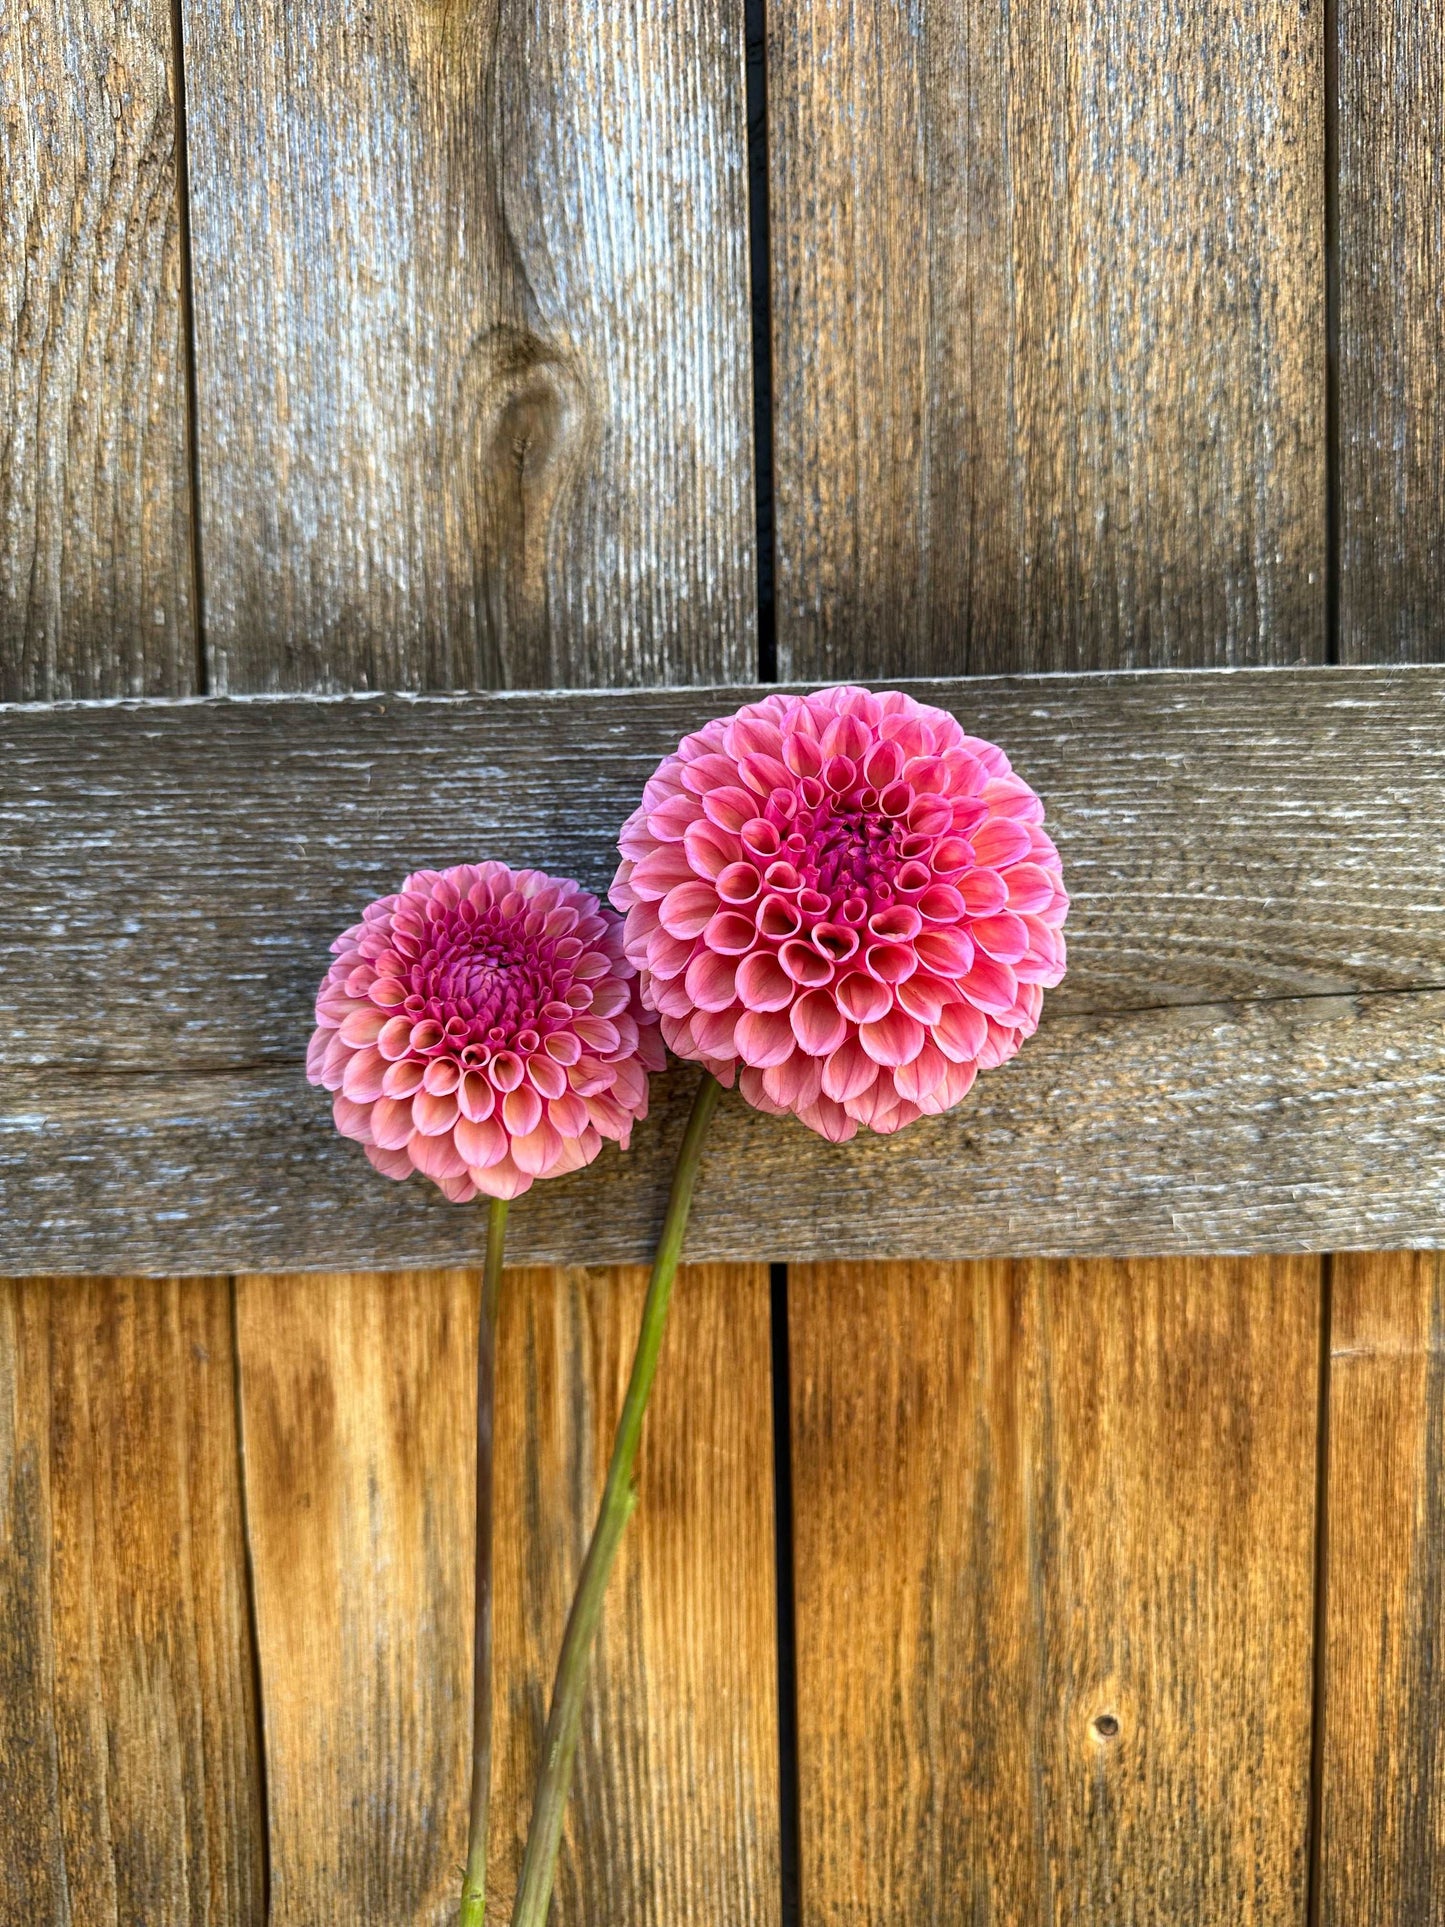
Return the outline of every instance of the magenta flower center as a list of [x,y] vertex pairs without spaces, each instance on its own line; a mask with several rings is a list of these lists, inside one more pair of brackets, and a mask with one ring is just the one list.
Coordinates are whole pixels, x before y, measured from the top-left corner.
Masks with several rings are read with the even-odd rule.
[[[495,904],[479,911],[469,900],[418,928],[416,919],[394,921],[391,941],[401,967],[398,980],[405,993],[399,1007],[413,1023],[411,1049],[419,1054],[456,1056],[464,1065],[482,1064],[499,1048],[520,1041],[532,1051],[552,1032],[566,1027],[593,1002],[591,989],[575,980],[573,966],[585,946],[569,932],[577,920],[569,910],[555,914],[532,931]],[[566,926],[563,934],[547,929],[555,921]]]
[[[849,901],[863,901],[870,910],[893,901],[895,877],[904,860],[900,849],[906,833],[897,823],[842,799],[836,803],[826,802],[813,812],[800,807],[794,826],[784,843],[807,888],[825,896],[836,913]],[[915,839],[926,849],[927,839]]]

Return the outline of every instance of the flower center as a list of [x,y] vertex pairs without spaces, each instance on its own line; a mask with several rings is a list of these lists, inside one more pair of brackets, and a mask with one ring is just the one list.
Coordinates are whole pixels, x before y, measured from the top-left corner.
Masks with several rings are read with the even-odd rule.
[[566,1000],[574,985],[570,958],[583,947],[574,939],[557,940],[527,934],[515,921],[464,904],[446,918],[429,923],[404,980],[409,993],[402,1008],[414,1021],[430,1017],[445,1033],[436,1048],[459,1054],[471,1045],[493,1050],[529,1031],[545,1033],[569,1021],[574,1013]]
[[806,814],[802,810],[784,844],[808,887],[827,897],[834,907],[859,894],[872,905],[892,901],[894,878],[901,863],[899,824],[878,814],[844,804],[840,807],[827,805]]

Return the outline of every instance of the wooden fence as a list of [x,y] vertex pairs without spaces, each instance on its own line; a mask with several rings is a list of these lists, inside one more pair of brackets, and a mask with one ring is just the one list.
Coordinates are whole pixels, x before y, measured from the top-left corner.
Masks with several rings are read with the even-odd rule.
[[[338,918],[409,862],[513,841],[599,881],[628,784],[720,683],[947,678],[938,699],[995,727],[1048,797],[1080,901],[1074,971],[1021,1060],[959,1113],[886,1145],[832,1151],[732,1106],[722,1119],[644,1448],[643,1500],[608,1604],[553,1917],[594,1927],[859,1927],[879,1923],[1422,1927],[1445,1913],[1444,1683],[1445,1219],[1445,785],[1445,336],[1445,7],[1440,0],[912,0],[486,5],[480,0],[13,0],[0,15],[0,690],[0,748],[0,1733],[0,1922],[441,1925],[455,1906],[470,1729],[471,1384],[480,1219],[368,1179],[300,1079],[307,996]],[[496,1919],[511,1895],[553,1656],[636,1329],[645,1245],[687,1076],[673,1073],[643,1146],[522,1211],[501,1313]]]

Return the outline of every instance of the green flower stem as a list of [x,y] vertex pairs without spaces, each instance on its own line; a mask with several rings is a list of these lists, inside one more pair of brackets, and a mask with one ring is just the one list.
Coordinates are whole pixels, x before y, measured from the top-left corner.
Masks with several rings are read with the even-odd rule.
[[484,1927],[486,1866],[492,1735],[491,1651],[492,1645],[494,1433],[496,1333],[508,1200],[494,1198],[490,1204],[485,1265],[478,1323],[476,1390],[476,1495],[473,1750],[468,1852],[458,1927]]
[[511,1927],[545,1927],[579,1733],[588,1666],[609,1573],[637,1495],[633,1479],[644,1414],[656,1369],[673,1282],[682,1247],[704,1139],[721,1090],[714,1077],[704,1072],[677,1158],[665,1219],[650,1278],[631,1375],[619,1423],[604,1494],[563,1639],[543,1747],[541,1768]]

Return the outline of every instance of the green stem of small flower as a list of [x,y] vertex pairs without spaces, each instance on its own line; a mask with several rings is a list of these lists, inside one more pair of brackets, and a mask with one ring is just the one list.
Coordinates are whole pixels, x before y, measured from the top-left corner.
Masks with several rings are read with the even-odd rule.
[[459,1927],[484,1927],[492,1733],[491,1652],[492,1645],[494,1432],[496,1336],[508,1200],[495,1198],[490,1203],[485,1264],[478,1323],[476,1391],[475,1604],[472,1780],[467,1862],[459,1915]]
[[597,1521],[584,1563],[562,1644],[542,1753],[542,1762],[511,1927],[545,1927],[579,1733],[590,1654],[599,1623],[605,1587],[625,1526],[637,1499],[633,1476],[645,1410],[656,1370],[672,1286],[683,1243],[704,1139],[721,1090],[714,1077],[704,1072],[677,1158],[667,1210],[643,1309],[640,1332]]

